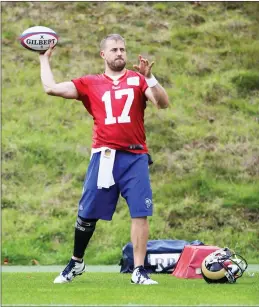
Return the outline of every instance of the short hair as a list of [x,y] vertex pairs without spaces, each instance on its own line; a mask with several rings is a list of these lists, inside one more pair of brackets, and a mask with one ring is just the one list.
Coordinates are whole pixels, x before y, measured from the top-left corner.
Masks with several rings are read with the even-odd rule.
[[117,34],[110,34],[108,35],[103,39],[102,40],[100,44],[100,48],[102,51],[105,47],[106,41],[109,40],[120,41],[124,42],[125,45],[125,40],[121,35]]

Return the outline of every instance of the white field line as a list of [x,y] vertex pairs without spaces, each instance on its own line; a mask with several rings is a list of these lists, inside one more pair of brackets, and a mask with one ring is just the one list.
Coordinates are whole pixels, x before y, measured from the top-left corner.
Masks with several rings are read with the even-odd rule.
[[[48,266],[43,266],[39,265],[29,266],[2,265],[1,267],[1,271],[2,273],[7,272],[16,272],[14,273],[21,272],[50,272],[48,273],[56,272],[60,272],[64,269],[65,265],[63,266],[54,266],[56,265]],[[86,272],[98,272],[119,273],[120,271],[120,266],[118,265],[86,265]],[[259,272],[259,264],[249,264],[246,272],[251,273]]]
[[[131,304],[123,305],[68,305],[64,304],[60,305],[37,305],[25,304],[21,305],[17,304],[13,305],[7,304],[3,304],[2,307],[91,307],[132,307],[137,306],[135,307],[144,306],[153,307],[157,307],[157,305],[135,305]],[[227,305],[202,305],[202,307],[224,307]],[[179,305],[159,305],[159,307],[179,307]],[[197,305],[185,305],[187,306],[181,305],[181,307],[197,307]],[[238,306],[240,307],[240,305],[232,305],[227,307],[234,307]]]
[[[1,270],[3,272],[16,272],[14,273],[21,272],[51,272],[49,273],[56,272],[60,272],[64,269],[65,265],[65,263],[63,266],[59,266],[53,265],[49,266],[33,265],[35,266],[7,265],[2,265]],[[120,266],[118,265],[86,265],[86,272],[110,272],[108,273],[116,272],[120,273]]]

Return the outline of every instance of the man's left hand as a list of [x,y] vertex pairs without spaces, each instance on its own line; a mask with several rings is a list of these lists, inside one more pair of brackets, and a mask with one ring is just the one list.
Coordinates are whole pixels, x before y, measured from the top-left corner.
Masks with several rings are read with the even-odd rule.
[[153,67],[154,62],[151,62],[149,65],[149,61],[146,59],[144,59],[140,54],[139,57],[139,65],[133,65],[133,68],[136,69],[136,70],[147,78],[151,78],[152,74],[151,71],[152,65]]

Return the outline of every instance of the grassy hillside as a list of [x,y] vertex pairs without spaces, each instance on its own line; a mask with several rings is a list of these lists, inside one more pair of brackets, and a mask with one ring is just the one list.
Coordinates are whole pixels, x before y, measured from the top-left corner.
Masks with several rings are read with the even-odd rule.
[[[232,247],[252,262],[259,262],[259,111],[259,3],[211,2],[194,5],[189,2],[2,2],[2,240],[2,259],[7,257],[12,264],[31,264],[32,259],[38,260],[40,264],[64,264],[72,253],[74,224],[83,181],[90,155],[92,120],[80,102],[47,96],[43,91],[40,80],[38,55],[21,47],[17,38],[28,27],[38,25],[51,27],[60,35],[60,42],[51,61],[57,83],[90,73],[99,73],[103,71],[103,63],[99,55],[99,42],[108,33],[119,33],[127,39],[128,68],[137,63],[138,53],[155,61],[154,74],[167,90],[170,97],[170,108],[158,112],[150,105],[147,109],[145,123],[149,148],[155,163],[151,168],[151,173],[155,206],[154,217],[150,219],[151,239],[161,239],[165,238],[191,240],[199,239],[207,244]],[[86,263],[117,264],[121,255],[121,249],[129,240],[130,220],[126,203],[121,199],[112,223],[100,221],[87,253]]]

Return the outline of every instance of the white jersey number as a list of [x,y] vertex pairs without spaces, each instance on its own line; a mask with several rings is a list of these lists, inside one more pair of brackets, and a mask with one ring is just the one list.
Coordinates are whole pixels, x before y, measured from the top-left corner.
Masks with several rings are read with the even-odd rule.
[[105,124],[107,125],[111,124],[115,124],[116,122],[121,123],[127,123],[131,122],[131,120],[129,114],[134,98],[134,92],[133,88],[127,88],[129,89],[124,89],[115,91],[115,99],[121,99],[123,95],[127,96],[127,98],[123,109],[121,115],[117,118],[113,116],[112,109],[111,97],[111,93],[110,91],[106,91],[102,97],[102,101],[104,102],[105,106],[106,113]]

